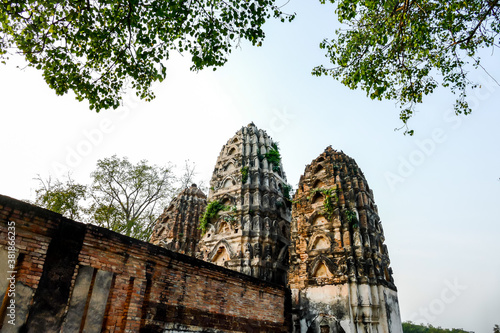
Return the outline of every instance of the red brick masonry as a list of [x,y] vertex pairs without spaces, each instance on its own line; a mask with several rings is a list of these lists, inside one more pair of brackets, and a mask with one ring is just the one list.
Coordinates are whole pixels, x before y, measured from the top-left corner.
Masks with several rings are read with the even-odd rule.
[[[60,215],[15,199],[0,195],[0,248],[2,255],[7,254],[8,244],[7,227],[9,222],[15,222],[15,242],[17,251],[16,272],[16,290],[23,295],[16,295],[16,325],[25,326],[20,330],[30,332],[56,332],[68,327],[107,332],[162,332],[166,330],[198,330],[211,327],[213,332],[289,332],[290,300],[289,291],[286,287],[270,283],[147,243],[121,235],[103,228],[66,219]],[[5,328],[9,325],[6,320],[8,299],[7,293],[4,297],[0,313],[1,322]],[[1,280],[8,272],[0,272]]]

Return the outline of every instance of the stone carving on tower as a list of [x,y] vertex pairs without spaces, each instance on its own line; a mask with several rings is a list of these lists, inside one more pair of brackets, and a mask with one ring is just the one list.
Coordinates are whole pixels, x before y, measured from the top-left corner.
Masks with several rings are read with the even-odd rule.
[[206,214],[201,220],[203,235],[199,245],[198,257],[239,272],[273,282],[284,284],[286,280],[288,264],[288,250],[290,235],[290,223],[291,217],[289,195],[290,188],[287,184],[277,144],[266,133],[252,123],[245,127],[241,128],[223,147],[217,160],[211,181]]
[[192,184],[191,187],[185,189],[176,196],[158,219],[155,225],[150,241],[152,243],[183,254],[194,256],[196,252],[196,248],[201,236],[201,231],[199,228],[199,220],[205,209],[207,196],[198,188],[196,184]]
[[397,295],[382,227],[373,195],[363,174],[353,159],[328,147],[322,154],[306,167],[293,201],[290,254],[290,264],[288,280],[289,286],[292,291],[292,301],[294,332],[402,332]]

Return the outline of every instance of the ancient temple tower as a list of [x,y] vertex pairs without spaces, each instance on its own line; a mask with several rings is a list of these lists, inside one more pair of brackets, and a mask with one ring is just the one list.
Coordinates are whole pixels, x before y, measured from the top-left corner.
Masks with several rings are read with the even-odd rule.
[[279,283],[285,283],[288,264],[288,251],[291,219],[289,193],[290,188],[287,184],[281,161],[278,145],[267,134],[252,123],[245,127],[241,128],[223,147],[217,160],[210,184],[209,201],[205,215],[201,222],[204,234],[199,245],[200,251],[198,256],[203,259],[258,278]]
[[206,206],[206,195],[194,184],[190,187],[185,189],[177,195],[156,222],[150,242],[152,243],[180,253],[195,256],[196,247],[201,237],[201,231],[198,227],[200,218],[204,211]]
[[373,195],[363,174],[353,159],[329,147],[306,168],[294,198],[291,234],[289,284],[292,294],[294,332],[375,332],[379,333],[392,332],[402,332],[397,294],[392,275],[387,247],[384,243],[384,236]]

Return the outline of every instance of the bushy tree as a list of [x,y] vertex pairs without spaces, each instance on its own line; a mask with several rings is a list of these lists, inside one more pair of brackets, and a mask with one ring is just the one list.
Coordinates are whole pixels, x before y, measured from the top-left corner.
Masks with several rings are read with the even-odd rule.
[[59,213],[69,218],[95,224],[123,234],[128,236],[147,241],[152,233],[153,224],[166,206],[168,201],[181,190],[191,184],[195,175],[195,165],[187,162],[181,177],[175,177],[171,166],[165,167],[150,165],[145,159],[133,165],[127,158],[112,157],[98,160],[96,170],[91,173],[92,184],[85,185],[76,184],[69,176],[66,182],[58,180],[42,180],[41,176],[37,178],[40,183],[39,188],[35,190],[35,204]]
[[154,222],[164,207],[174,191],[174,177],[169,167],[150,166],[145,159],[134,165],[126,158],[120,158],[113,156],[98,161],[96,170],[91,173],[92,183],[89,189],[89,195],[91,202],[88,212],[90,221],[128,236],[144,240],[148,240],[151,234]]
[[55,181],[49,177],[49,178],[45,180],[39,175],[35,179],[39,183],[38,187],[35,191],[35,204],[63,215],[71,219],[80,219],[82,216],[82,202],[85,198],[87,189],[85,185],[76,184],[69,174],[67,178],[64,182],[57,179]]
[[454,328],[452,329],[448,329],[439,327],[435,327],[429,324],[427,326],[422,324],[420,325],[413,323],[410,321],[406,322],[405,321],[402,325],[404,333],[474,333],[472,332],[465,331],[461,329],[458,329]]

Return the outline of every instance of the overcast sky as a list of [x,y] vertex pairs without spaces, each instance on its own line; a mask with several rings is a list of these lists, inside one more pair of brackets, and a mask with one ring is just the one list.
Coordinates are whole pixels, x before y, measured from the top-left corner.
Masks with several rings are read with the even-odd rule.
[[[362,91],[351,91],[332,79],[311,77],[311,69],[326,60],[318,45],[322,38],[332,36],[337,23],[331,6],[321,6],[317,0],[287,5],[286,11],[296,11],[298,15],[293,23],[272,22],[266,25],[267,37],[262,47],[254,48],[246,44],[234,52],[227,65],[218,71],[189,72],[189,59],[178,57],[167,63],[168,79],[155,87],[156,99],[149,103],[128,97],[121,108],[96,114],[83,102],[77,102],[72,95],[57,97],[46,85],[38,71],[16,69],[16,60],[0,67],[0,90],[2,117],[0,137],[1,152],[0,193],[19,199],[34,199],[35,175],[60,177],[70,170],[77,181],[85,183],[97,160],[115,154],[129,157],[133,163],[143,158],[161,166],[171,162],[181,167],[187,159],[197,164],[198,178],[208,183],[221,147],[240,129],[252,121],[280,144],[284,167],[289,182],[295,188],[305,167],[329,145],[356,159],[374,193],[386,238],[399,296],[402,320],[481,332],[491,332],[494,324],[500,324],[500,227],[498,214],[500,194],[499,114],[500,88],[482,71],[472,71],[471,76],[482,84],[479,90],[471,94],[474,113],[466,117],[455,117],[452,111],[453,96],[445,90],[425,99],[411,124],[416,133],[412,138],[393,130],[401,125],[395,103],[371,101]],[[485,52],[485,68],[500,81],[499,55]]]

